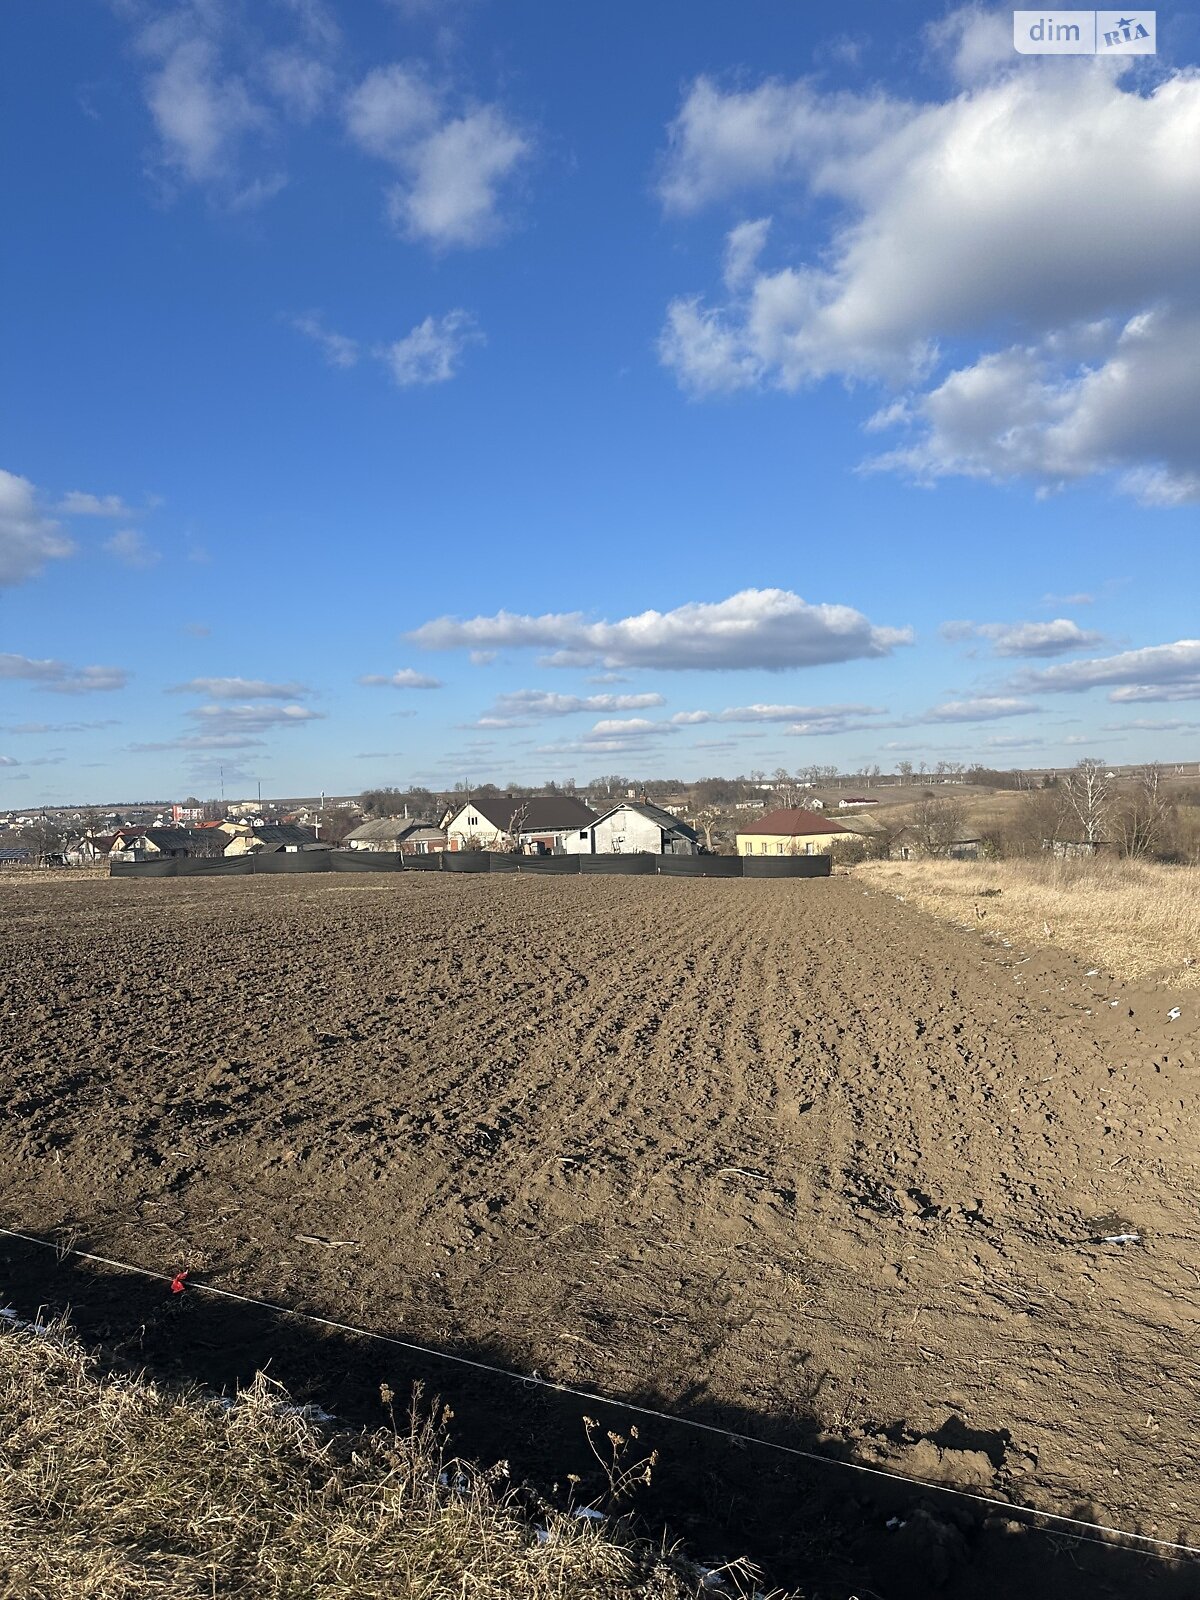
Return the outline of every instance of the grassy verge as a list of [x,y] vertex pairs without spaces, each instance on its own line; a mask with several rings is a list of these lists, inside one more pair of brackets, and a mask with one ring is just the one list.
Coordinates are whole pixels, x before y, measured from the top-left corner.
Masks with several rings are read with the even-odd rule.
[[439,1428],[428,1422],[372,1434],[319,1427],[288,1404],[286,1395],[262,1378],[230,1404],[197,1391],[168,1390],[144,1378],[102,1376],[64,1325],[35,1330],[15,1325],[0,1319],[0,1596],[5,1600],[210,1600],[217,1596],[257,1600],[548,1600],[682,1600],[686,1596],[732,1593],[676,1554],[639,1540],[619,1521],[598,1522],[540,1507],[535,1524],[521,1514],[501,1472],[485,1474],[444,1456]]
[[1200,987],[1200,868],[1100,859],[981,862],[930,860],[863,863],[854,873],[875,887],[897,893],[940,918],[974,925],[1028,945],[1053,944],[1130,981],[1158,981],[1178,987]]

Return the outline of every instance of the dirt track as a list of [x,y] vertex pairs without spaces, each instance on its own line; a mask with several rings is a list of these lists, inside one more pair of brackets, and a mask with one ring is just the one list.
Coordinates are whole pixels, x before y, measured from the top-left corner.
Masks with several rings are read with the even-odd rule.
[[[125,1260],[172,1269],[419,1340],[496,1351],[519,1366],[615,1393],[653,1393],[673,1410],[741,1413],[905,1471],[1196,1543],[1200,1532],[1198,1049],[1196,997],[1127,989],[1049,952],[1022,952],[943,926],[854,882],[417,878],[55,883],[1,886],[0,1222],[44,1234],[57,1231]],[[1136,1245],[1088,1242],[1136,1231]]]

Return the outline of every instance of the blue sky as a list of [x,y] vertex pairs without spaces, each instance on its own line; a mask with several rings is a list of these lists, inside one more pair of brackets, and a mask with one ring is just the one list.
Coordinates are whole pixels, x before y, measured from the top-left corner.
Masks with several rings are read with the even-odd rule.
[[725,772],[929,759],[1029,766],[1079,757],[1196,759],[1200,730],[1200,174],[1196,15],[1160,9],[1157,56],[1123,61],[1015,56],[1009,12],[869,2],[835,9],[696,3],[506,6],[487,0],[96,2],[40,0],[5,11],[0,500],[0,806],[215,793],[223,768],[226,793],[356,792],[368,786]]

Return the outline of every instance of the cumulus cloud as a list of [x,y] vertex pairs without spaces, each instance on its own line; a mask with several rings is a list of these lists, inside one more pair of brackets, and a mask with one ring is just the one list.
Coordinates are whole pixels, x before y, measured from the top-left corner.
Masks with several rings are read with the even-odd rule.
[[[1079,62],[1040,71],[998,49],[995,19],[971,11],[942,29],[964,89],[944,100],[918,104],[882,94],[827,93],[808,80],[728,88],[707,77],[694,82],[670,131],[660,190],[668,211],[688,214],[713,203],[771,194],[792,210],[798,193],[829,211],[829,235],[808,260],[761,264],[766,227],[740,222],[726,240],[726,299],[713,304],[694,292],[671,302],[660,343],[661,359],[694,396],[754,386],[792,390],[830,375],[893,384],[903,396],[876,414],[876,427],[904,427],[909,437],[873,463],[929,482],[952,473],[1054,486],[1102,472],[1147,504],[1175,505],[1200,497],[1200,447],[1188,421],[1200,402],[1200,293],[1195,265],[1200,246],[1200,166],[1193,158],[1200,78],[1192,72],[1164,73],[1149,90],[1108,63]],[[948,373],[945,351],[967,346]]]
[[346,125],[351,138],[365,151],[387,162],[403,176],[387,190],[387,214],[398,231],[438,247],[475,247],[492,241],[504,230],[500,207],[502,191],[532,151],[531,141],[496,104],[485,104],[454,113],[449,110],[450,91],[434,83],[418,65],[401,63],[373,69],[351,93],[346,104]]
[[239,187],[237,176],[240,142],[249,131],[265,129],[269,120],[264,107],[254,99],[243,77],[223,69],[215,41],[198,32],[182,31],[188,18],[181,17],[177,28],[149,28],[142,36],[142,48],[159,59],[146,84],[146,100],[160,140],[161,157],[166,167],[191,184]]
[[665,697],[658,693],[600,694],[584,696],[560,694],[536,690],[519,690],[498,696],[492,712],[480,718],[475,725],[479,727],[496,728],[528,726],[533,719],[588,713],[643,710],[665,705]]
[[73,490],[66,493],[55,509],[59,514],[124,519],[138,514],[120,496],[111,494],[99,496],[91,493]]
[[1025,692],[1079,692],[1100,686],[1111,686],[1110,700],[1120,702],[1194,698],[1200,690],[1200,640],[1181,640],[1173,643],[1125,651],[1114,655],[1058,664],[1044,669],[1027,671],[1014,678],[1012,687]]
[[505,612],[463,620],[446,616],[426,623],[408,636],[426,649],[541,647],[552,652],[546,663],[556,666],[646,667],[667,670],[778,670],[890,655],[897,646],[912,643],[912,629],[876,626],[851,606],[809,603],[788,590],[751,588],[716,603],[692,602],[665,613],[651,610],[612,622],[587,620],[582,613],[527,615]]
[[115,719],[97,719],[88,721],[76,721],[59,723],[29,722],[0,726],[0,732],[12,735],[72,734],[118,725]]
[[750,706],[729,708],[716,712],[701,710],[675,713],[670,720],[673,725],[681,727],[696,726],[714,723],[766,724],[771,723],[787,724],[782,730],[789,736],[822,737],[852,732],[875,731],[879,726],[892,727],[900,725],[894,722],[879,724],[865,719],[876,718],[886,714],[882,708],[859,704],[819,706],[755,704]]
[[403,668],[390,675],[371,674],[360,676],[357,681],[363,686],[402,689],[433,690],[443,687],[442,680],[421,673],[411,668]]
[[297,122],[306,123],[312,121],[322,110],[332,94],[335,80],[333,71],[326,61],[296,46],[269,51],[264,60],[265,77],[271,92]]
[[1102,642],[1103,636],[1097,632],[1084,630],[1071,620],[1060,618],[1044,622],[996,623],[978,623],[967,621],[953,621],[945,623],[940,630],[942,637],[952,642],[981,638],[991,642],[994,655],[1005,657],[1052,657]]
[[1040,711],[1040,707],[1026,699],[1013,696],[991,695],[944,702],[930,709],[923,720],[935,722],[975,722],[1031,714]]
[[39,512],[34,485],[27,479],[0,468],[0,587],[14,586],[38,574],[48,561],[67,557],[74,552],[74,545],[59,532],[58,525]]
[[39,689],[57,693],[74,694],[111,691],[125,687],[129,675],[125,670],[115,667],[94,665],[76,667],[55,659],[32,659],[18,654],[0,653],[0,679],[29,681]]
[[326,328],[316,311],[290,318],[291,326],[318,345],[326,361],[330,366],[345,369],[355,366],[359,358],[360,350],[357,340]]
[[165,692],[205,695],[211,699],[232,700],[277,700],[296,701],[312,693],[304,684],[293,681],[279,683],[235,676],[231,677],[198,677],[169,687]]
[[145,570],[157,565],[161,558],[160,552],[152,547],[138,530],[127,528],[115,532],[104,544],[103,549],[122,565],[135,570]]
[[266,745],[263,740],[234,733],[226,734],[215,734],[182,736],[173,740],[135,742],[126,747],[131,753],[145,753],[175,750],[206,751],[235,749],[261,748]]
[[424,386],[448,381],[456,375],[463,352],[469,344],[485,342],[469,312],[459,308],[438,317],[428,316],[403,338],[379,349],[377,353],[387,366],[395,383],[400,387]]
[[213,737],[237,736],[302,726],[321,717],[321,713],[298,704],[222,704],[214,703],[191,709],[187,713],[188,717],[198,722],[206,735]]

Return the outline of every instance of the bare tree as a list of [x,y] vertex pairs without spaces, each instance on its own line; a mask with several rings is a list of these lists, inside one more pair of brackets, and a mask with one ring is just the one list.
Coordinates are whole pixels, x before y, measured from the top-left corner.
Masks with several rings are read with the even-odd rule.
[[911,781],[913,774],[913,763],[908,760],[904,760],[898,763],[897,771],[903,783],[907,784]]
[[1174,807],[1162,786],[1163,771],[1160,765],[1152,764],[1141,769],[1137,775],[1134,792],[1125,805],[1117,809],[1115,827],[1123,856],[1131,857],[1151,856],[1160,846]]
[[497,848],[510,853],[519,853],[522,848],[520,836],[528,821],[530,807],[527,801],[514,808],[504,833],[498,841]]
[[1060,789],[1065,814],[1073,826],[1078,825],[1082,841],[1093,845],[1103,841],[1109,812],[1111,796],[1111,781],[1107,775],[1103,761],[1095,758],[1083,758],[1063,780]]
[[959,798],[925,797],[914,807],[909,820],[909,825],[921,849],[928,855],[939,857],[946,856],[961,834],[965,820],[965,807]]

